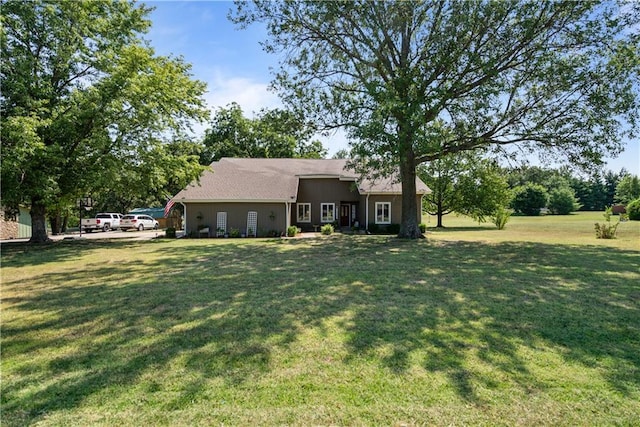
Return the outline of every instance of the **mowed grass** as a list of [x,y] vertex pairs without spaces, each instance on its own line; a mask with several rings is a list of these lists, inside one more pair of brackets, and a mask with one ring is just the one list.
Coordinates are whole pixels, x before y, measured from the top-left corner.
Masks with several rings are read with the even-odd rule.
[[60,242],[49,246],[7,245],[2,246],[2,425],[622,425],[637,425],[640,415],[640,222],[623,223],[617,240],[595,240],[592,213],[565,217],[514,218],[502,232],[455,217],[444,221],[453,227],[429,233],[425,241],[403,241],[387,236],[341,236],[288,240],[220,239]]

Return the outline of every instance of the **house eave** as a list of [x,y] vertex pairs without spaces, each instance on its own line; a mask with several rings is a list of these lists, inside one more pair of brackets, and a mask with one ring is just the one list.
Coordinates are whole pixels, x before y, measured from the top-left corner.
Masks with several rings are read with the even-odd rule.
[[287,199],[183,199],[176,199],[174,200],[183,203],[259,203],[263,204],[272,203],[289,203],[296,202],[297,199],[294,197]]
[[358,179],[354,176],[343,175],[331,174],[299,174],[295,175],[300,179],[337,179],[341,181],[345,181],[354,182]]
[[[382,192],[378,191],[370,192],[364,191],[361,189],[359,189],[359,194],[363,196],[369,195],[370,196],[386,196],[393,195],[395,196],[402,195],[402,192]],[[431,193],[428,191],[418,191],[417,190],[416,195],[421,196]]]

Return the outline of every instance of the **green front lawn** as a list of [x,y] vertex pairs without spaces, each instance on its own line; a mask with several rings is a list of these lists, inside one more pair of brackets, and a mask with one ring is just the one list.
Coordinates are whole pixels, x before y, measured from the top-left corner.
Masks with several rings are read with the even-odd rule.
[[640,241],[640,222],[624,223],[618,240],[604,241],[584,237],[575,228],[570,238],[557,233],[568,228],[566,217],[514,218],[503,232],[465,222],[446,230],[430,232],[428,240],[407,242],[384,236],[339,236],[293,240],[215,239],[136,241],[64,241],[49,246],[7,245],[2,246],[2,425],[425,425],[634,425],[640,417]]

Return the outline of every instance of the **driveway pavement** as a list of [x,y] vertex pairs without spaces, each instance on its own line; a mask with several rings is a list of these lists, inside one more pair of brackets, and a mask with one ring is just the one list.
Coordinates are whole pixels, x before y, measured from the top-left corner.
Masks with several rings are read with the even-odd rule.
[[[74,239],[119,239],[144,240],[150,240],[159,237],[163,237],[165,233],[164,230],[127,231],[113,230],[108,232],[96,231],[89,233],[83,232],[81,237],[78,232],[62,234],[63,235],[49,235],[49,238],[53,240]],[[14,239],[10,240],[2,240],[1,243],[16,242],[28,242],[29,239]]]

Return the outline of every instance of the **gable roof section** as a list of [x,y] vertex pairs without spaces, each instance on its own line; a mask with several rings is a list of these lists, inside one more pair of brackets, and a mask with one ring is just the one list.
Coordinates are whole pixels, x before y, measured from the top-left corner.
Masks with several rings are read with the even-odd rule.
[[[357,181],[360,194],[401,194],[401,184],[392,178],[381,179],[373,181],[366,179],[360,180],[355,172],[346,168],[347,159],[261,159],[239,158],[223,158],[219,161],[211,163],[210,170],[204,172],[199,182],[193,182],[174,197],[175,201],[192,202],[296,202],[299,179],[323,177],[334,178],[349,181]],[[423,194],[430,191],[423,181],[416,179],[417,194]]]

